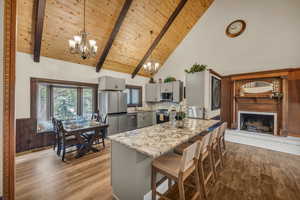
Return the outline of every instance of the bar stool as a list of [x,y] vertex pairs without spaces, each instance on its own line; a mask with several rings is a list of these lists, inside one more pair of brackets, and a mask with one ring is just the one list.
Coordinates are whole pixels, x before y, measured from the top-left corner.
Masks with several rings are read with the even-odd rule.
[[[215,133],[213,132],[209,132],[209,133],[205,135],[202,139],[202,147],[200,152],[199,163],[199,168],[200,182],[202,189],[204,197],[207,199],[209,191],[208,187],[207,187],[210,180],[212,179],[213,182],[215,182],[215,178],[213,170],[214,170],[214,168],[211,150],[212,136]],[[206,159],[209,159],[209,171],[205,172],[204,168],[204,164]]]
[[192,144],[197,141],[201,141],[204,136],[205,135],[209,133],[208,131],[202,131],[204,132],[200,132],[202,133],[198,135],[189,140],[189,141],[178,146],[174,149],[174,152],[180,155],[182,155],[184,150],[185,149]]
[[[219,140],[220,136],[220,127],[218,127],[213,130],[210,142],[210,146],[211,150],[210,149],[212,160],[213,166],[213,170],[214,176],[216,179],[217,175],[217,168],[220,167],[222,168],[222,165],[220,151],[220,144]],[[217,153],[217,157],[216,155]]]
[[228,125],[227,122],[225,122],[220,126],[219,135],[218,141],[219,145],[219,155],[220,153],[222,167],[224,167],[224,161],[225,155],[227,151],[226,150],[225,137],[225,133]]
[[165,176],[162,180],[166,177],[177,182],[179,191],[180,200],[185,200],[184,182],[190,175],[194,173],[196,192],[192,199],[200,199],[200,186],[198,166],[199,159],[201,148],[201,143],[198,141],[185,149],[182,156],[178,155],[174,153],[170,153],[162,156],[156,159],[152,163],[152,177],[151,181],[152,195],[152,200],[156,200],[156,194],[164,199],[169,199],[155,189],[163,182],[161,180],[157,182],[156,179],[157,172]]

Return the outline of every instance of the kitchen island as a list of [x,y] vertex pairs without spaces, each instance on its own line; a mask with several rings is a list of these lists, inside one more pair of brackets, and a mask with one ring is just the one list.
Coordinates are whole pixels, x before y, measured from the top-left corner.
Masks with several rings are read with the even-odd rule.
[[184,119],[184,128],[177,128],[173,126],[171,122],[156,125],[144,128],[126,132],[108,137],[111,141],[111,181],[114,198],[121,200],[140,200],[144,199],[144,196],[151,191],[151,164],[152,160],[160,156],[173,150],[177,146],[185,142],[219,122],[216,120],[186,119]]

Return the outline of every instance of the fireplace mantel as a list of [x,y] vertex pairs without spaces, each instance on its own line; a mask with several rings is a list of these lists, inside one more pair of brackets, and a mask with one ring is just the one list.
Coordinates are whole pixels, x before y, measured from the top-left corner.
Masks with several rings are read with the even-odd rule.
[[[276,116],[276,130],[274,131],[274,135],[286,135],[284,134],[286,120],[284,119],[285,115],[285,109],[286,109],[284,105],[286,100],[285,100],[287,93],[285,93],[285,86],[284,80],[279,77],[277,78],[272,77],[272,78],[257,79],[247,80],[234,80],[233,110],[234,116],[233,114],[232,127],[233,128],[239,129],[239,112],[268,113],[274,113]],[[245,94],[241,95],[240,89],[243,84],[253,81],[258,81],[256,80],[261,80],[271,82],[275,80],[280,82],[279,89],[280,93],[284,96],[280,97],[274,97],[272,92],[253,94]]]

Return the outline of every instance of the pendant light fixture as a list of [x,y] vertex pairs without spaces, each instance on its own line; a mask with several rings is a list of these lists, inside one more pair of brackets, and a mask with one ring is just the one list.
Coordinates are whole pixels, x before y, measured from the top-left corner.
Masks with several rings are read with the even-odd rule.
[[[160,65],[158,61],[157,61],[150,57],[152,56],[150,54],[148,61],[145,61],[147,62],[143,64],[143,68],[144,70],[152,75],[154,75],[158,70]],[[151,29],[150,34],[150,44],[151,46],[153,32]]]
[[73,39],[69,40],[69,48],[71,53],[74,54],[79,54],[82,59],[84,60],[92,56],[92,57],[96,56],[97,50],[98,48],[95,40],[88,40],[87,35],[88,37],[88,33],[86,31],[86,0],[82,0],[84,1],[84,8],[83,13],[84,11],[83,20],[83,29],[79,34],[74,36]]

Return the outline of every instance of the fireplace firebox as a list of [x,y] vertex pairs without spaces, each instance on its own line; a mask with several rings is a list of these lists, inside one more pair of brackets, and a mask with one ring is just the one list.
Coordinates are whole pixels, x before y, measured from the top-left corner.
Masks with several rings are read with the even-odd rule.
[[276,124],[277,122],[277,113],[273,113],[251,112],[241,111],[239,113],[239,129],[251,132],[265,133],[270,134],[275,134],[277,130]]

